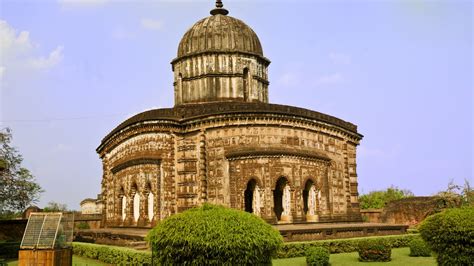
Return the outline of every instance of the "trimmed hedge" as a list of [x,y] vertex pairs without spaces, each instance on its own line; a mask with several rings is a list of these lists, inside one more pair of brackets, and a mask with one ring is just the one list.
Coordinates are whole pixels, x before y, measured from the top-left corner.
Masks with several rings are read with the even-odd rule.
[[329,261],[330,257],[330,252],[326,248],[320,247],[312,247],[307,250],[306,257],[306,259],[307,265],[312,266],[328,266],[330,265]]
[[409,256],[416,257],[430,257],[431,255],[431,250],[424,240],[420,238],[415,238],[409,243],[410,252]]
[[7,259],[14,258],[18,258],[18,250],[19,252],[21,242],[0,242],[0,258]]
[[474,260],[474,207],[464,207],[460,208],[448,209],[440,213],[430,216],[423,221],[419,227],[420,235],[437,255],[437,261],[439,265],[471,265]]
[[312,247],[323,247],[327,249],[332,253],[341,253],[358,252],[358,247],[360,242],[370,239],[385,239],[389,243],[392,248],[407,247],[412,239],[419,237],[419,235],[415,234],[406,234],[404,235],[378,236],[358,238],[341,239],[327,240],[320,240],[304,242],[293,242],[285,243],[282,247],[277,253],[277,258],[286,258],[301,257],[305,256],[307,250]]
[[145,265],[151,265],[151,252],[147,251],[142,251],[129,248],[113,246],[94,244],[91,243],[73,242],[73,254],[79,256],[97,260],[107,263],[116,265],[120,264]]
[[391,260],[391,247],[389,242],[384,239],[371,239],[365,240],[360,242],[358,248],[359,257],[359,261],[366,262],[386,262]]
[[179,265],[183,264],[202,265],[254,265],[271,264],[272,255],[279,249],[283,242],[282,237],[278,231],[259,217],[249,213],[225,207],[205,203],[202,207],[190,209],[182,213],[171,216],[162,221],[148,233],[147,240],[151,245],[158,262],[164,265]]

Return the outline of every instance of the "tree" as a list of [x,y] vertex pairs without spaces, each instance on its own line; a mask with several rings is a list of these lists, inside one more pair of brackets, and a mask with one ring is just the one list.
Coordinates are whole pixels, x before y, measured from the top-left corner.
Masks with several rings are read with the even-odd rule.
[[29,205],[38,201],[40,195],[43,191],[29,170],[21,166],[23,158],[16,148],[11,146],[11,141],[12,137],[10,128],[0,130],[0,215],[4,216],[15,212],[22,211]]
[[362,195],[359,197],[359,201],[361,209],[366,209],[375,208],[377,209],[382,208],[390,201],[391,201],[414,196],[414,194],[409,190],[404,189],[400,189],[394,186],[387,188],[389,189],[378,191],[372,191],[367,194]]
[[68,205],[59,203],[52,201],[51,200],[43,210],[45,212],[66,212],[67,210],[67,206]]
[[439,197],[444,202],[442,207],[449,208],[463,206],[474,206],[474,190],[466,178],[463,186],[455,184],[454,180],[450,180],[447,186],[446,190],[438,192],[435,196]]

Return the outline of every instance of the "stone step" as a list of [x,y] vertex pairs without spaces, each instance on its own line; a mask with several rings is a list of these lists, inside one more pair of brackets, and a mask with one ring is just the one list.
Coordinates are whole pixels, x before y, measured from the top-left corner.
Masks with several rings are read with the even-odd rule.
[[149,248],[146,241],[135,241],[127,243],[127,247],[139,250],[149,250]]

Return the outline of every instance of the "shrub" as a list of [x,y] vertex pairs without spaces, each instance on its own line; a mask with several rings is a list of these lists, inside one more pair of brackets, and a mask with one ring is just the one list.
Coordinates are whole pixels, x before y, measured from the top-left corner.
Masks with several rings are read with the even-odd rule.
[[20,242],[0,242],[0,258],[8,259],[9,258],[17,258],[18,256],[18,252],[20,248]]
[[326,248],[320,247],[312,247],[307,250],[306,255],[306,259],[307,265],[312,266],[327,266],[331,264],[329,264],[330,252]]
[[216,205],[205,204],[201,207],[191,209],[182,213],[171,216],[161,222],[148,233],[147,241],[151,244],[155,258],[163,265],[188,264],[204,265],[213,264],[243,265],[254,264],[271,264],[271,255],[282,245],[282,238],[279,232],[260,218],[252,214]]
[[119,265],[125,264],[140,265],[151,265],[151,252],[147,251],[143,251],[122,247],[102,245],[87,243],[73,242],[73,253],[76,255],[97,260],[110,264]]
[[392,248],[407,247],[411,240],[419,236],[415,234],[408,234],[404,235],[377,236],[358,238],[339,239],[327,240],[322,240],[302,242],[293,242],[285,243],[282,247],[277,253],[277,258],[287,258],[300,257],[305,256],[307,250],[312,247],[323,247],[327,249],[332,253],[346,253],[359,251],[358,250],[359,243],[368,239],[383,239],[389,243]]
[[78,229],[90,229],[90,227],[88,223],[86,222],[80,222],[77,226]]
[[423,221],[419,227],[420,235],[437,255],[437,261],[439,265],[470,265],[474,260],[474,207],[465,207],[463,208],[448,209],[440,213],[430,216]]
[[412,240],[409,245],[410,249],[410,253],[409,256],[416,257],[430,257],[431,255],[431,251],[429,247],[423,239],[419,238],[416,238]]
[[391,260],[391,246],[386,240],[382,239],[368,239],[370,240],[361,241],[358,246],[359,260],[365,262],[369,262],[373,261],[384,262]]

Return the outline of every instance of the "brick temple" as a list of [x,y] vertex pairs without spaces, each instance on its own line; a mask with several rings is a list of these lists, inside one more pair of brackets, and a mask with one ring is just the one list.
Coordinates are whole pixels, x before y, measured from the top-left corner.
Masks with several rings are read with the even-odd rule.
[[261,43],[255,32],[241,20],[229,16],[221,1],[217,1],[209,16],[195,23],[184,35],[179,44],[176,58],[171,62],[174,79],[174,107],[150,110],[131,117],[112,130],[102,141],[97,150],[103,164],[102,192],[104,222],[106,227],[151,227],[164,218],[207,202],[250,212],[273,224],[332,222],[361,222],[359,209],[356,164],[356,148],[362,138],[355,125],[332,116],[303,108],[269,103],[268,92],[269,85],[268,68],[271,62],[264,55]]

